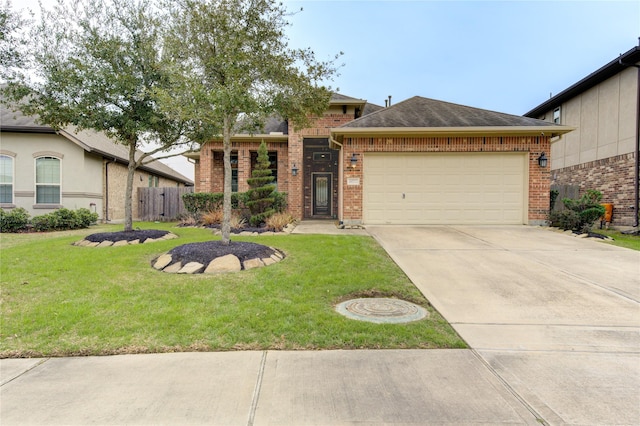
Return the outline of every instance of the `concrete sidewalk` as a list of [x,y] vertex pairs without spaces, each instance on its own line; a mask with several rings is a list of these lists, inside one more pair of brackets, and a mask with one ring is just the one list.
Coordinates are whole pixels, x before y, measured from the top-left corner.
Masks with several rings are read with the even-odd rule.
[[1,425],[106,424],[320,425],[513,424],[640,424],[640,253],[530,227],[370,227],[366,230],[338,230],[332,222],[301,223],[297,233],[372,234],[418,287],[471,346],[472,350],[393,350],[292,352],[284,351],[155,354],[100,357],[0,360],[0,421]]
[[486,424],[538,424],[535,417],[486,366],[471,350],[390,350],[384,351],[249,352],[191,353],[21,360],[17,359],[1,360],[2,380],[7,382],[2,387],[2,425],[169,424],[249,425],[327,425]]

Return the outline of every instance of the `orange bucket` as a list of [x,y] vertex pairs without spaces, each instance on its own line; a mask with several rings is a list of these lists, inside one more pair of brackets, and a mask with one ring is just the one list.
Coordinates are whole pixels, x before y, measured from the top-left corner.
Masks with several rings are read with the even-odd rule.
[[613,204],[611,203],[602,203],[604,204],[600,204],[605,208],[605,213],[603,217],[605,222],[611,223],[610,222],[612,221],[613,209]]

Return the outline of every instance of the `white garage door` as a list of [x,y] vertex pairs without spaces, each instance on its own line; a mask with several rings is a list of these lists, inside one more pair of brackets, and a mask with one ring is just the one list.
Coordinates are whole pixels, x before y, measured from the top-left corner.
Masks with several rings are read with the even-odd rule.
[[527,206],[526,191],[526,154],[514,153],[367,153],[364,158],[363,199],[364,207],[363,218],[364,224],[526,224],[525,215]]

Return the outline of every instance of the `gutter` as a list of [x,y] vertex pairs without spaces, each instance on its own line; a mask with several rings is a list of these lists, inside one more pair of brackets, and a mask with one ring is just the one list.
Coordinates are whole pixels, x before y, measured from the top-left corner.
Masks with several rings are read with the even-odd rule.
[[571,126],[549,125],[547,126],[478,126],[456,127],[369,127],[355,128],[343,127],[331,129],[331,136],[370,136],[374,137],[379,136],[401,136],[405,135],[416,136],[426,136],[430,137],[441,136],[534,136],[546,135],[553,137],[568,133],[577,128]]
[[117,162],[115,156],[112,161],[105,159],[105,186],[104,215],[104,222],[110,222],[109,215],[109,177],[108,168],[109,164]]

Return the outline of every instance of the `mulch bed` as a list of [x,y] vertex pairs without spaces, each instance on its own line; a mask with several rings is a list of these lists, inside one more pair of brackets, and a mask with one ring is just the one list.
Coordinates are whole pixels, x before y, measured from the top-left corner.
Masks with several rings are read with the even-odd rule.
[[[167,252],[172,258],[171,264],[180,262],[184,265],[193,262],[197,262],[206,266],[215,259],[221,257],[231,254],[237,257],[241,263],[247,260],[256,259],[269,258],[274,253],[274,249],[270,247],[256,243],[246,242],[230,241],[229,244],[224,244],[219,240],[197,243],[190,243],[178,246]],[[108,241],[115,243],[119,241],[127,241],[129,242],[139,240],[139,244],[148,239],[159,239],[171,233],[169,231],[153,230],[134,230],[132,231],[126,231],[91,234],[84,239],[90,242],[97,243]]]
[[176,247],[168,252],[172,257],[172,263],[180,261],[184,264],[191,262],[197,262],[206,265],[216,258],[231,254],[235,255],[242,262],[249,259],[258,258],[270,257],[274,250],[264,245],[248,242],[244,242],[230,241],[228,245],[223,244],[222,241],[212,241],[197,243],[190,243]]
[[96,233],[85,237],[85,240],[92,242],[96,242],[100,243],[104,241],[110,241],[114,242],[123,241],[133,241],[137,240],[141,243],[150,238],[155,239],[161,238],[170,233],[169,231],[157,230],[133,230],[131,231],[126,231],[102,233]]

